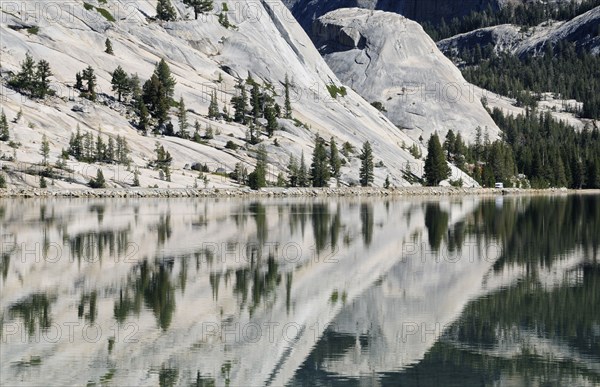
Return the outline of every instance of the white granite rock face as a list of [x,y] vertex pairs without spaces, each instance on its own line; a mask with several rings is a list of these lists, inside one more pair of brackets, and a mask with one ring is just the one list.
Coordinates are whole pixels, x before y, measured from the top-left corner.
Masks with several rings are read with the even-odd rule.
[[467,83],[453,63],[441,53],[419,24],[393,13],[352,8],[336,10],[315,21],[313,33],[317,45],[326,61],[342,82],[360,94],[368,101],[381,103],[386,110],[385,115],[396,125],[404,130],[416,141],[422,136],[425,140],[436,131],[443,138],[450,129],[462,135],[465,140],[473,140],[478,126],[488,131],[491,139],[498,137],[499,130],[481,103],[473,86]]
[[[230,101],[236,92],[235,84],[238,77],[245,79],[249,74],[260,83],[275,90],[277,102],[283,106],[283,83],[287,73],[293,84],[291,95],[295,121],[280,120],[281,129],[270,139],[263,138],[269,154],[269,180],[275,181],[278,173],[285,172],[290,153],[299,158],[303,151],[309,163],[316,134],[328,139],[333,136],[339,143],[348,142],[358,150],[366,140],[373,145],[376,164],[375,184],[380,187],[388,174],[394,186],[410,185],[401,176],[407,161],[415,174],[422,174],[423,161],[414,159],[406,149],[414,142],[408,136],[351,89],[345,97],[331,98],[327,86],[343,86],[325,62],[304,31],[281,1],[226,1],[228,19],[236,28],[225,29],[218,21],[221,1],[211,13],[193,20],[193,12],[180,1],[173,1],[179,15],[177,22],[154,21],[156,0],[133,2],[122,0],[90,1],[92,6],[107,10],[117,21],[108,21],[94,8],[86,9],[83,3],[69,3],[57,11],[54,1],[46,0],[30,6],[28,2],[4,4],[0,29],[2,52],[1,71],[4,77],[19,70],[19,64],[28,52],[37,60],[48,59],[54,73],[52,82],[62,98],[51,98],[44,101],[26,99],[11,90],[4,89],[2,105],[10,121],[22,107],[24,116],[18,123],[10,125],[13,139],[24,144],[16,152],[18,162],[39,163],[41,136],[46,133],[51,143],[50,160],[53,164],[79,123],[83,130],[110,136],[124,135],[131,145],[133,162],[140,168],[142,186],[157,184],[161,187],[192,187],[195,175],[185,171],[185,166],[199,161],[231,172],[236,162],[244,162],[252,170],[255,158],[256,146],[244,146],[247,127],[232,123],[209,121],[206,117],[211,91],[217,89],[220,108],[227,106],[232,113]],[[112,71],[119,65],[130,74],[137,73],[143,82],[150,77],[155,65],[162,57],[168,62],[176,79],[175,100],[184,97],[190,124],[198,119],[203,129],[210,125],[216,134],[215,139],[201,144],[175,138],[145,137],[138,135],[131,123],[135,116],[126,114],[127,108],[114,101],[110,83]],[[76,73],[88,65],[94,67],[98,80],[99,102],[94,104],[82,99],[73,88]],[[157,172],[145,167],[152,158],[156,140],[163,145],[174,157],[172,182],[159,181]],[[76,186],[83,184],[97,173],[95,168],[71,161]],[[358,181],[357,154],[353,154],[342,171],[343,182]],[[37,186],[37,178],[14,178],[10,175],[8,184]],[[231,186],[232,182],[210,176],[209,187]],[[104,42],[107,37],[111,39],[115,56],[104,53]],[[108,179],[112,186],[128,185],[131,179]],[[118,175],[113,165],[102,166],[106,175]],[[226,148],[225,143],[230,140],[241,146],[237,152]],[[11,154],[13,150],[0,143],[0,153]],[[37,34],[28,32],[24,27],[39,26]],[[69,188],[73,185],[57,181],[58,188]],[[176,129],[178,125],[174,108],[171,113]],[[76,111],[75,106],[85,105],[84,111]],[[470,187],[474,182],[463,175]]]

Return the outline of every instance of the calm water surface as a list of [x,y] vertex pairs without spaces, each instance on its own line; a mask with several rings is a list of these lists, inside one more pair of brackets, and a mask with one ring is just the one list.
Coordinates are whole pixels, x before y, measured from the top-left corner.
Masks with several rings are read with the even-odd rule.
[[0,340],[0,385],[64,386],[71,385],[335,386],[339,385],[444,386],[600,385],[600,196],[577,195],[556,197],[404,199],[384,199],[180,200],[0,200]]

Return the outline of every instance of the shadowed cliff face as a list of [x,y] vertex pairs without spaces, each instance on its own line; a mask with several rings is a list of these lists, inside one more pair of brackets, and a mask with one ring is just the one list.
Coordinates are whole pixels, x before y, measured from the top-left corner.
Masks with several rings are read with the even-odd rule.
[[289,7],[304,29],[310,32],[310,28],[313,20],[335,9],[355,7],[388,11],[398,13],[417,21],[428,21],[436,23],[443,18],[448,21],[455,17],[459,17],[468,14],[472,11],[477,11],[482,10],[489,6],[498,7],[501,1],[497,0],[470,0],[458,1],[436,0],[319,0],[288,0],[283,2]]

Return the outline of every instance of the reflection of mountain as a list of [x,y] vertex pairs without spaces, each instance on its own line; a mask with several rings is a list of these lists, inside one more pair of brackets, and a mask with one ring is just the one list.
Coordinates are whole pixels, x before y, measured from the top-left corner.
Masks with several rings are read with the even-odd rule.
[[[443,380],[443,385],[522,384],[587,385],[600,383],[600,272],[596,253],[600,242],[600,216],[597,196],[571,196],[567,197],[506,200],[500,206],[492,201],[483,203],[462,222],[456,223],[448,232],[447,245],[440,248],[441,256],[448,258],[438,266],[444,269],[444,275],[434,279],[434,265],[421,259],[421,269],[428,275],[419,277],[415,268],[406,268],[407,260],[396,265],[381,282],[376,284],[343,309],[295,376],[293,383],[299,385],[340,384],[361,385],[374,377],[385,385],[438,385]],[[487,246],[502,245],[493,260],[481,249],[480,260],[471,261],[472,254],[465,251],[464,246]],[[450,251],[456,251],[456,239],[462,240],[463,252],[458,260]],[[434,250],[441,239],[430,234],[429,240]],[[427,226],[431,233],[438,225]],[[444,219],[438,215],[428,219]],[[485,274],[492,265],[495,270]]]
[[[491,200],[446,198],[433,202],[406,199],[397,201],[345,199],[318,201],[301,199],[261,201],[225,200],[59,201],[46,203],[42,212],[37,202],[17,202],[7,205],[1,225],[4,239],[14,244],[3,251],[0,305],[0,320],[5,324],[23,323],[26,327],[25,338],[42,333],[52,324],[75,323],[75,340],[22,342],[21,335],[3,335],[0,376],[3,385],[18,379],[35,384],[39,375],[60,385],[108,381],[119,385],[198,384],[235,385],[332,384],[336,379],[370,384],[384,375],[382,381],[436,383],[425,374],[437,369],[443,373],[466,372],[466,380],[504,380],[509,369],[519,369],[521,337],[549,348],[544,353],[565,358],[565,363],[589,374],[584,380],[595,380],[593,363],[598,361],[597,262],[594,258],[600,232],[598,203],[588,197]],[[63,260],[30,259],[21,252],[40,241],[40,256],[54,257],[53,252],[61,245]],[[98,341],[81,340],[81,325],[93,322],[104,330]],[[32,363],[35,358],[37,372],[24,376],[15,364]],[[542,236],[542,231],[551,233],[543,244],[517,243]],[[70,250],[71,246],[94,246],[78,255]],[[530,367],[541,367],[546,360],[531,358]],[[487,250],[491,243],[501,248],[492,255]],[[571,229],[565,231],[546,216]],[[514,331],[518,333],[511,342],[505,339]],[[89,217],[91,205],[99,216]]]

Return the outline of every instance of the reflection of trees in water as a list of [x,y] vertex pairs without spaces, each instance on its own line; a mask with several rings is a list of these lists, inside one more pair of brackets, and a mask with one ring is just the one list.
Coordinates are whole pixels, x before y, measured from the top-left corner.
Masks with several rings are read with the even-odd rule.
[[173,259],[167,259],[152,265],[145,260],[134,269],[132,274],[128,280],[128,285],[125,290],[121,289],[119,293],[119,299],[115,301],[114,310],[115,319],[120,323],[124,322],[127,317],[132,313],[139,315],[142,303],[148,308],[152,310],[159,326],[164,330],[169,328],[175,308],[175,286],[173,286],[171,279],[171,275],[174,263]]
[[329,221],[330,216],[329,211],[328,204],[324,203],[313,203],[311,213],[311,218],[316,251],[319,253],[324,249],[329,241],[330,228]]
[[179,370],[176,368],[165,367],[161,367],[159,374],[159,387],[171,387],[177,385],[177,382],[179,374]]
[[73,236],[66,234],[63,237],[63,243],[68,243],[72,261],[76,258],[79,264],[83,260],[89,262],[96,262],[101,261],[107,251],[110,257],[115,258],[126,256],[131,245],[129,241],[130,233],[130,229],[124,229],[122,230],[110,230],[92,231],[80,233]]
[[93,204],[89,206],[89,211],[91,212],[95,212],[97,216],[97,218],[98,224],[102,224],[103,222],[105,210],[105,205],[103,204]]
[[438,250],[444,237],[448,230],[449,214],[441,209],[439,203],[435,202],[429,202],[425,204],[425,217],[424,221],[428,232],[428,240],[430,247],[434,250]]
[[307,220],[309,212],[309,206],[305,203],[294,203],[289,206],[289,223],[290,233],[292,236],[295,235],[297,228],[300,227],[302,237],[304,237],[305,227]]
[[[97,316],[97,293],[95,290],[87,294],[82,294],[80,301],[78,305],[78,318],[85,318],[85,320],[93,324]],[[88,312],[85,314],[86,304],[88,308]]]
[[263,302],[273,302],[277,295],[276,290],[281,281],[281,275],[278,269],[279,265],[273,255],[269,255],[266,264],[266,270],[261,267],[260,260],[252,261],[249,268],[239,269],[235,271],[235,282],[233,290],[239,297],[241,309],[249,302],[248,309],[251,315],[258,306]]
[[39,331],[49,329],[52,323],[51,314],[51,303],[55,301],[55,297],[52,297],[45,293],[34,293],[21,300],[14,303],[8,309],[10,319],[18,318],[21,319],[23,324],[26,329],[29,336],[33,336],[37,330]]
[[266,209],[264,205],[258,202],[254,202],[249,205],[249,211],[252,215],[255,221],[256,225],[256,229],[257,239],[260,246],[261,246],[267,241],[268,235],[268,226],[267,222]]
[[504,253],[495,266],[497,270],[507,263],[539,264],[550,267],[555,260],[573,252],[577,248],[581,248],[588,260],[597,262],[600,243],[600,202],[598,196],[586,195],[571,195],[566,197],[540,197],[530,200],[523,210],[514,215],[513,226],[509,228],[503,240]]
[[360,208],[361,230],[362,235],[364,244],[368,246],[372,243],[374,224],[374,218],[373,207],[371,203],[361,203]]
[[158,247],[165,244],[165,242],[169,240],[172,234],[171,222],[170,213],[166,214],[167,215],[161,214],[159,220],[156,226]]
[[549,288],[530,277],[518,282],[515,286],[506,288],[472,302],[465,308],[461,318],[450,331],[455,339],[465,344],[491,346],[498,345],[502,337],[513,335],[515,331],[524,333],[530,332],[540,337],[565,341],[573,348],[585,355],[594,357],[600,362],[600,336],[597,331],[600,324],[600,264],[589,264],[571,273],[575,282],[567,280],[564,284]]

